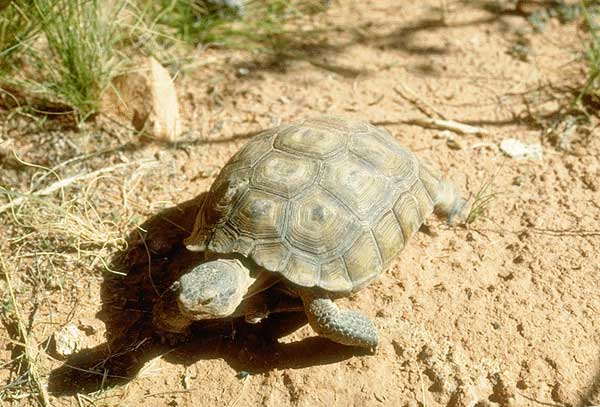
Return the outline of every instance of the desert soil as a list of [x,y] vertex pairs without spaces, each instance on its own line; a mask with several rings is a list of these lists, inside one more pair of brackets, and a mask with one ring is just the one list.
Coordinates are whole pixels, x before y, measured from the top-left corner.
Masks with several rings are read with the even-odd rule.
[[[41,383],[48,386],[50,405],[141,406],[284,406],[588,406],[600,403],[600,131],[570,111],[571,90],[585,79],[585,61],[581,58],[586,35],[577,21],[563,24],[553,17],[539,33],[507,3],[505,11],[488,11],[480,2],[375,0],[334,2],[323,18],[333,31],[324,45],[308,47],[292,43],[286,56],[270,57],[238,51],[211,49],[198,53],[199,66],[177,75],[176,83],[187,129],[184,142],[169,144],[140,140],[131,130],[100,118],[78,131],[61,128],[60,122],[40,126],[21,117],[3,115],[2,135],[23,161],[48,168],[67,162],[54,171],[63,178],[112,166],[114,170],[77,183],[47,198],[95,226],[87,235],[83,225],[78,239],[68,239],[54,226],[27,224],[24,213],[2,214],[0,245],[26,329],[30,329],[30,347]],[[262,330],[239,323],[196,327],[190,341],[176,344],[159,343],[151,329],[150,310],[157,293],[169,282],[169,272],[186,253],[155,244],[151,265],[139,251],[140,235],[181,237],[190,226],[190,212],[174,210],[170,222],[150,219],[161,210],[192,199],[207,190],[219,169],[254,132],[275,124],[322,113],[365,119],[386,128],[396,139],[439,168],[471,200],[488,183],[488,210],[468,225],[452,227],[432,217],[425,233],[418,233],[382,277],[348,299],[339,300],[340,306],[361,310],[373,319],[382,337],[376,352],[362,352],[320,340],[307,325],[275,342],[266,339]],[[25,191],[55,182],[53,175],[40,180],[41,170],[4,157],[0,183],[11,190]],[[14,320],[5,320],[0,337],[0,384],[20,380],[10,359],[20,355]],[[444,118],[481,127],[487,134],[465,135],[405,123],[412,118]],[[498,144],[507,137],[544,146],[542,160],[518,160],[502,154]],[[52,333],[73,324],[83,338],[79,350],[67,360],[53,350]],[[21,398],[5,399],[8,405],[35,405],[34,388],[24,388]],[[117,252],[126,243],[135,248],[123,261]],[[52,209],[36,207],[37,216],[46,216]],[[526,48],[514,46],[520,38],[528,41]],[[2,277],[0,288],[7,293],[7,279]],[[47,236],[47,247],[39,243],[40,236]],[[307,17],[305,30],[315,26]],[[153,225],[135,228],[149,219]]]

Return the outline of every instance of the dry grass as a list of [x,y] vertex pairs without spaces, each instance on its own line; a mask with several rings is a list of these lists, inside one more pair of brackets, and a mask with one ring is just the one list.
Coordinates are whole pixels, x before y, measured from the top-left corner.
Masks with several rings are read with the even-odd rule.
[[[26,383],[38,394],[31,394],[37,397],[44,407],[50,407],[50,400],[45,386],[40,377],[38,365],[38,358],[41,352],[30,342],[29,333],[26,327],[24,319],[20,310],[20,306],[14,292],[11,280],[11,274],[2,254],[0,252],[0,268],[2,269],[7,288],[10,304],[12,308],[12,316],[16,322],[17,330],[12,341],[14,345],[20,348],[24,359],[24,363],[18,371],[22,371],[26,377]],[[0,389],[0,395],[3,389]]]
[[[97,276],[106,273],[122,273],[110,268],[110,261],[116,252],[126,248],[126,235],[137,227],[143,215],[153,210],[137,199],[139,181],[156,167],[156,160],[133,161],[92,169],[100,163],[80,163],[74,175],[60,176],[75,170],[68,165],[58,165],[51,169],[21,161],[24,173],[28,173],[35,187],[28,191],[21,191],[5,186],[0,188],[0,199],[5,201],[0,207],[0,225],[5,240],[0,248],[0,287],[6,287],[0,299],[4,310],[2,322],[11,338],[2,338],[13,346],[13,359],[2,367],[15,373],[8,383],[0,387],[0,403],[36,397],[42,405],[51,405],[45,389],[47,367],[54,363],[39,338],[48,336],[44,322],[36,322],[35,313],[47,306],[48,296],[39,294],[47,290],[68,290],[74,283],[64,276],[65,270],[82,269]],[[4,182],[0,174],[0,186]],[[10,253],[10,262],[5,260]]]
[[[57,175],[57,181],[43,188],[25,193],[10,190],[0,187],[0,192],[10,201],[0,207],[0,214],[5,211],[9,212],[12,222],[27,232],[20,240],[53,242],[53,245],[63,249],[67,247],[75,251],[77,259],[88,256],[100,260],[105,266],[104,254],[116,249],[125,249],[124,237],[132,225],[132,217],[136,211],[131,208],[131,198],[132,192],[128,185],[129,179],[111,175],[129,169],[131,177],[137,177],[137,172],[146,172],[155,165],[156,161],[143,161],[118,164],[93,171],[64,178]],[[110,212],[105,211],[109,200],[113,206]],[[104,212],[97,206],[105,204]],[[114,191],[108,197],[108,191]]]

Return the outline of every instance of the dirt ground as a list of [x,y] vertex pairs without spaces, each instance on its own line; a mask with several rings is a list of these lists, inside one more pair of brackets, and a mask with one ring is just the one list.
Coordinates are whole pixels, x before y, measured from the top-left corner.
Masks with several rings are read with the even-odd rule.
[[[584,123],[568,108],[573,95],[567,91],[583,83],[586,68],[581,56],[586,37],[577,21],[563,24],[553,17],[540,33],[506,1],[504,10],[489,11],[483,3],[450,1],[345,1],[334,2],[324,18],[333,31],[326,45],[291,48],[288,56],[270,57],[237,51],[205,50],[197,57],[207,64],[179,75],[176,82],[188,132],[183,143],[163,144],[137,140],[132,131],[101,119],[76,132],[3,114],[2,135],[25,162],[55,169],[62,178],[115,165],[115,170],[51,195],[70,212],[94,220],[91,239],[84,231],[73,240],[46,225],[29,224],[17,213],[0,214],[0,249],[11,272],[10,282],[30,337],[29,348],[52,406],[141,406],[335,406],[600,406],[600,133],[594,123]],[[380,346],[371,354],[318,339],[307,325],[275,342],[264,338],[273,325],[255,327],[236,322],[195,327],[191,341],[174,345],[159,342],[152,333],[149,313],[157,292],[168,284],[171,271],[191,255],[180,247],[173,251],[154,246],[150,266],[137,248],[123,258],[117,251],[127,243],[133,248],[145,230],[151,235],[184,236],[192,220],[193,204],[153,219],[159,211],[187,201],[207,191],[219,168],[256,131],[282,122],[322,113],[361,118],[383,126],[404,145],[439,168],[467,196],[473,198],[488,182],[493,193],[486,211],[468,226],[451,227],[436,219],[428,220],[429,233],[418,233],[382,277],[350,298],[338,301],[342,307],[357,309],[372,317],[380,332]],[[55,178],[40,179],[40,169],[4,158],[0,184],[16,192],[50,184]],[[15,323],[5,323],[0,331],[0,384],[18,382],[14,359],[19,353]],[[467,136],[405,123],[427,115],[482,127],[488,134]],[[83,337],[82,348],[66,360],[53,351],[52,333],[73,323]],[[543,160],[515,160],[499,151],[500,141],[509,138],[543,145]],[[2,403],[15,406],[36,405],[35,389],[31,389]],[[50,217],[51,208],[43,207],[35,213]],[[39,244],[39,236],[47,236],[47,248]],[[7,278],[2,278],[0,290],[7,292]]]

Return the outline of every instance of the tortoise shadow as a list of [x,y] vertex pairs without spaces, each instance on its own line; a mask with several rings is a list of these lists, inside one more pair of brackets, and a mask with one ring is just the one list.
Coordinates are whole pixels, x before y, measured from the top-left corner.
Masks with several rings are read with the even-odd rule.
[[112,386],[126,384],[137,376],[148,361],[160,357],[172,363],[188,365],[202,360],[223,359],[237,372],[262,373],[275,369],[298,368],[338,362],[367,352],[360,349],[340,345],[318,337],[310,337],[294,343],[281,343],[277,340],[307,323],[304,312],[274,314],[257,324],[248,324],[240,319],[225,321],[199,321],[193,325],[189,336],[176,336],[166,337],[157,332],[152,323],[152,307],[160,296],[183,271],[202,260],[202,254],[189,252],[181,242],[191,231],[197,210],[205,198],[204,194],[196,198],[165,210],[149,218],[139,229],[133,230],[127,238],[131,250],[115,254],[110,267],[124,274],[110,274],[105,277],[101,289],[102,307],[96,316],[106,324],[106,342],[91,349],[85,349],[69,357],[62,366],[50,372],[48,391],[57,396],[93,392]]

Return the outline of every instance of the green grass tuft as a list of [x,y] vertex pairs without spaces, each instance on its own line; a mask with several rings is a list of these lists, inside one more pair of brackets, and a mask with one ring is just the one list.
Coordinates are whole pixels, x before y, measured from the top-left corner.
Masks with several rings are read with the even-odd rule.
[[1,103],[8,107],[16,106],[47,114],[54,114],[73,111],[79,121],[84,121],[99,111],[102,94],[116,73],[131,62],[131,57],[152,55],[163,61],[173,59],[173,51],[184,50],[183,55],[189,54],[189,45],[205,44],[274,53],[285,52],[318,40],[318,29],[301,30],[294,22],[306,16],[324,10],[319,0],[284,1],[280,0],[248,1],[242,17],[233,10],[205,6],[203,2],[191,0],[50,0],[0,0],[0,96],[7,95]]
[[33,37],[35,33],[37,24],[31,18],[31,2],[26,0],[0,0],[0,71],[7,72],[12,71],[16,66],[14,57],[17,55],[17,51]]
[[493,178],[483,183],[483,184],[474,197],[473,202],[467,215],[465,221],[467,225],[474,223],[477,219],[486,217],[490,204],[498,197],[499,193],[493,191]]
[[140,1],[140,6],[146,9],[148,15],[152,17],[157,26],[161,26],[171,32],[174,36],[187,43],[194,44],[206,41],[212,30],[222,25],[235,20],[237,16],[234,12],[226,9],[220,10],[211,9],[199,2],[183,0],[163,0],[153,1]]
[[600,76],[600,37],[597,24],[594,20],[592,14],[583,0],[580,5],[586,27],[590,34],[590,41],[586,51],[586,56],[588,61],[589,71],[588,76],[583,86],[576,99],[576,104],[580,103],[584,97],[592,97],[596,99],[598,98],[598,79]]
[[74,109],[79,119],[84,120],[98,111],[101,94],[109,83],[118,65],[116,57],[115,45],[118,39],[117,24],[117,16],[121,6],[107,7],[106,2],[99,0],[74,1],[70,0],[33,0],[42,31],[47,41],[47,50],[51,58],[47,59],[44,51],[38,54],[36,60],[39,69],[45,73],[45,80],[39,84],[48,94],[69,105]]
[[301,32],[290,27],[290,23],[304,16],[318,13],[324,9],[319,0],[286,1],[282,0],[248,1],[244,15],[239,17],[233,10],[206,7],[200,2],[185,0],[137,0],[139,14],[145,16],[148,26],[160,34],[164,44],[176,39],[192,45],[208,44],[232,48],[271,50],[281,47],[293,37],[299,40],[304,37]]

